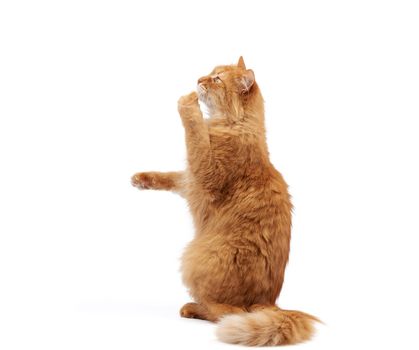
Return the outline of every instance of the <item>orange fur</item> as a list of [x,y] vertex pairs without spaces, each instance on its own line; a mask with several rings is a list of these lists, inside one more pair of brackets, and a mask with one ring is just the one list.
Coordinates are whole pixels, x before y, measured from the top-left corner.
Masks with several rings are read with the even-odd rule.
[[[237,65],[216,67],[210,74],[198,79],[198,91],[180,98],[178,108],[185,130],[188,166],[185,172],[162,173],[154,172],[135,174],[132,179],[133,185],[139,188],[172,190],[179,193],[187,199],[194,220],[196,235],[193,241],[187,246],[182,259],[183,280],[195,302],[184,305],[180,312],[183,317],[198,318],[216,322],[221,320],[217,335],[223,341],[248,345],[269,345],[292,344],[309,339],[313,332],[312,322],[318,319],[302,312],[281,310],[274,304],[281,290],[289,254],[292,205],[286,184],[281,175],[270,162],[265,136],[263,99],[252,70],[247,69],[241,56]],[[199,107],[198,98],[206,104],[209,110],[210,118],[205,121]]]

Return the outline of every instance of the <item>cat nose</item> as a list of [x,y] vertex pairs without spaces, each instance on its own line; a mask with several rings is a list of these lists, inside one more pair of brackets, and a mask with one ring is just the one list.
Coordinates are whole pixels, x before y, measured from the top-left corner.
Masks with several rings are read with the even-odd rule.
[[200,84],[204,83],[207,79],[207,77],[202,77],[198,79],[198,84]]

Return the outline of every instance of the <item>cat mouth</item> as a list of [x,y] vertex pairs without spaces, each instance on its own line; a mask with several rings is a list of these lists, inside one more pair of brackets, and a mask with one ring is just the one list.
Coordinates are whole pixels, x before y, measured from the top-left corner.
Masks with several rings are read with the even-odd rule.
[[198,83],[197,88],[198,99],[203,103],[209,108],[210,106],[210,102],[209,98],[208,91],[205,86],[202,85],[204,84],[199,84]]
[[197,87],[197,92],[200,98],[204,97],[205,94],[206,96],[207,91],[205,87],[204,88],[203,84],[198,84]]

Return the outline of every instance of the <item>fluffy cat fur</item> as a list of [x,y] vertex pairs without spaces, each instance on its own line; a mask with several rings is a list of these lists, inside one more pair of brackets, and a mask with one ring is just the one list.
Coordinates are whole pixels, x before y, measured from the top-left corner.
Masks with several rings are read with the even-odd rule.
[[[246,69],[242,56],[237,65],[218,66],[210,74],[199,79],[197,91],[178,99],[178,110],[185,130],[187,154],[187,169],[182,172],[144,172],[135,174],[132,178],[132,183],[136,188],[174,191],[187,199],[193,217],[196,233],[195,238],[187,247],[182,258],[182,268],[183,280],[195,302],[185,304],[180,311],[180,316],[219,322],[217,336],[224,342],[255,346],[293,344],[310,339],[314,331],[313,324],[316,318],[303,312],[283,310],[276,306],[275,302],[281,290],[290,247],[291,212],[292,206],[286,184],[281,174],[270,164],[265,136],[263,99],[252,70]],[[198,98],[208,106],[210,118],[204,119],[198,103]]]

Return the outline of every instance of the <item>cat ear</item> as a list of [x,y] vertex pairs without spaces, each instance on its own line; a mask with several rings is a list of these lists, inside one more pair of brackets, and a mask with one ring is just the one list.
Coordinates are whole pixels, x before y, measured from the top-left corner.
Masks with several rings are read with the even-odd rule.
[[249,69],[250,70],[246,70],[244,74],[241,77],[239,82],[241,86],[241,93],[245,93],[248,92],[253,85],[255,81],[255,76],[253,70]]
[[246,69],[246,68],[243,57],[241,55],[240,58],[239,58],[237,66],[241,68]]

